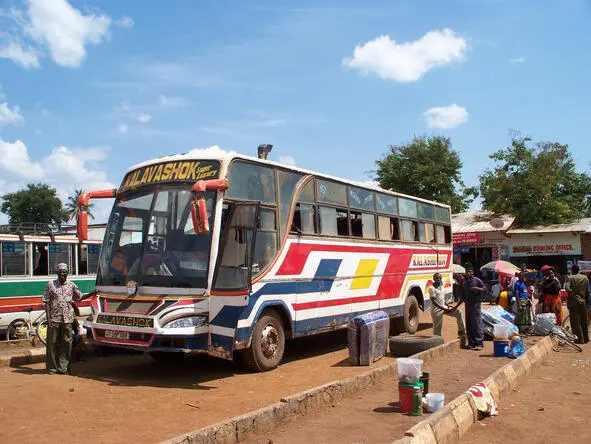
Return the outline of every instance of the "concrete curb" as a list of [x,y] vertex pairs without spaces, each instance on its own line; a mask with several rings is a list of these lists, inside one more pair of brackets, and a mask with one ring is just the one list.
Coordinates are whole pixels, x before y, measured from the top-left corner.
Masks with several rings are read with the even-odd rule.
[[0,354],[0,367],[4,367],[17,366],[35,363],[45,362],[46,356],[46,352],[45,347],[38,347],[20,350],[15,353],[4,353]]
[[[426,419],[417,424],[407,431],[402,439],[396,441],[392,444],[437,444],[457,442],[479,418],[479,412],[472,398],[464,392],[449,403],[443,408]],[[541,362],[552,350],[552,343],[550,337],[545,337],[528,349],[520,358],[512,360],[491,375],[483,381],[489,388],[494,397],[498,401],[503,393],[513,388]]]
[[[234,444],[244,440],[251,434],[262,433],[267,431],[294,415],[304,415],[317,411],[369,387],[386,378],[394,378],[397,372],[396,361],[384,366],[372,369],[364,373],[348,379],[329,383],[282,399],[277,403],[268,406],[242,415],[233,417],[224,421],[201,429],[194,432],[190,432],[164,442],[166,444],[178,444],[182,443],[201,444]],[[455,340],[412,356],[427,362],[446,353],[460,348],[460,340]]]

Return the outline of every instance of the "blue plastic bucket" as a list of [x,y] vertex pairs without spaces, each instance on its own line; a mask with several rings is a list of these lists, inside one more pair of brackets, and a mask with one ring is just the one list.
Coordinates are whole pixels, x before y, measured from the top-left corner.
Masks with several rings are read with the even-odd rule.
[[495,340],[493,341],[494,345],[494,356],[497,357],[506,357],[509,341],[501,341]]

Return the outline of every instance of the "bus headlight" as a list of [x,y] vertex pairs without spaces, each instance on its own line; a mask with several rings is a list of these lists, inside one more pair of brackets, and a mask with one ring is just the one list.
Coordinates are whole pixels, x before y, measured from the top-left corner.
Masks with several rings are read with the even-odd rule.
[[179,328],[196,327],[200,327],[208,324],[208,320],[207,316],[192,316],[190,317],[180,318],[172,321],[163,326],[166,328]]

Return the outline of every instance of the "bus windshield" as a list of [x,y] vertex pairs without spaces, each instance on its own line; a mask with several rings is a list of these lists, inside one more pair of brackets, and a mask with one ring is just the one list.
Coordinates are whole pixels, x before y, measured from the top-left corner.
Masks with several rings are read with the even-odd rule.
[[[125,194],[117,198],[107,227],[99,264],[97,285],[124,285],[129,281],[136,281],[138,285],[166,287],[206,288],[211,236],[210,233],[198,234],[194,232],[190,211],[191,192],[186,185],[151,188],[151,190]],[[215,191],[207,191],[205,195],[210,222],[214,205]]]

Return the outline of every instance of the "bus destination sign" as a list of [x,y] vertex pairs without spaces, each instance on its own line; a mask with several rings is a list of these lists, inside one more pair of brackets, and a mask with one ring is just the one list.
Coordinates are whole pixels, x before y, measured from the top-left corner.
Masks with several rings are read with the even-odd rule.
[[126,174],[120,187],[120,191],[129,188],[157,183],[172,182],[180,182],[206,180],[217,178],[219,173],[219,162],[215,161],[177,161],[167,162],[145,166],[133,170]]

